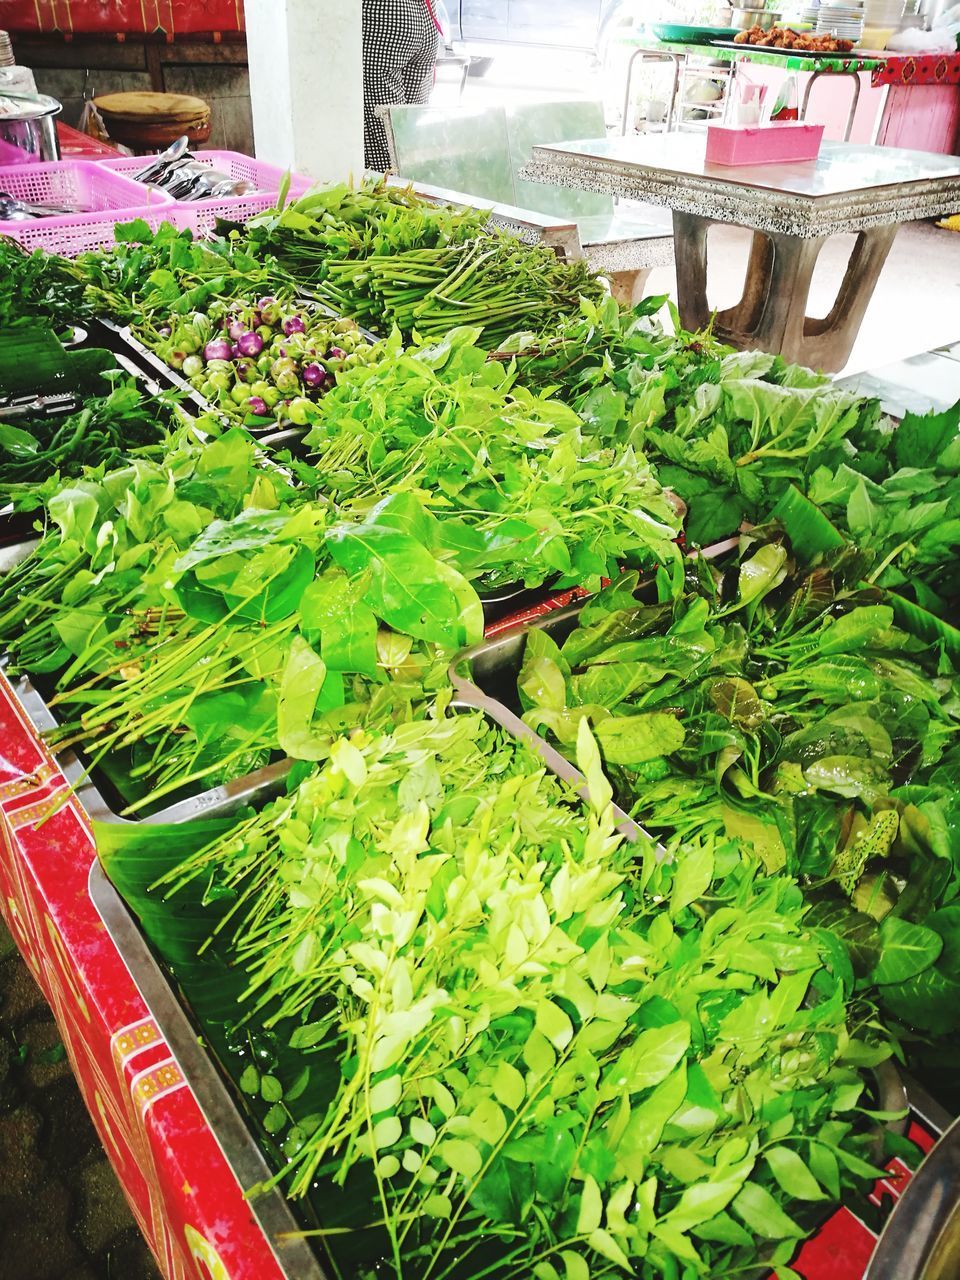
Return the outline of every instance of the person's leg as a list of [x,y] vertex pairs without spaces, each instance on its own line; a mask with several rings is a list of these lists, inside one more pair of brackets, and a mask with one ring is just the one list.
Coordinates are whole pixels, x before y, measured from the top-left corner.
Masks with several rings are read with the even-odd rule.
[[406,100],[403,69],[410,55],[410,36],[408,28],[406,0],[363,0],[362,21],[363,47],[364,141],[365,164],[368,169],[384,172],[390,165],[389,151],[385,126],[374,113],[378,105],[402,103]]
[[425,0],[409,0],[414,16],[414,48],[403,69],[404,102],[413,105],[423,105],[428,102],[433,88],[439,41],[439,34]]

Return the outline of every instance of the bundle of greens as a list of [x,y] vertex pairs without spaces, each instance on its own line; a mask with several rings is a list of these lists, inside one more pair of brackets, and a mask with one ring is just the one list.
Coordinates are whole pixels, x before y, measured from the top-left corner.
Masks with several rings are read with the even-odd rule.
[[511,368],[485,362],[477,328],[458,328],[439,344],[404,350],[398,334],[376,347],[368,364],[345,373],[319,406],[307,443],[315,453],[310,467],[290,461],[299,479],[313,491],[333,498],[343,515],[362,519],[374,504],[408,495],[436,518],[417,527],[421,540],[446,551],[461,572],[484,588],[521,581],[532,587],[551,577],[563,585],[598,585],[601,577],[618,573],[618,565],[680,565],[675,540],[680,522],[676,509],[659,487],[643,457],[630,448],[598,445],[575,413],[557,400],[517,387]]
[[383,257],[351,258],[327,263],[323,279],[315,285],[317,296],[342,313],[356,318],[372,329],[381,332],[395,324],[407,338],[416,334],[426,339],[442,338],[454,325],[478,325],[488,346],[498,346],[520,327],[543,331],[577,313],[583,297],[599,301],[605,290],[582,260],[565,262],[548,246],[530,246],[505,233],[495,233],[440,249],[418,249]]
[[0,327],[43,318],[62,326],[100,316],[126,323],[171,312],[184,315],[214,298],[256,297],[282,287],[292,292],[292,281],[270,256],[254,257],[237,237],[195,240],[192,232],[164,224],[154,231],[142,219],[116,226],[116,245],[108,249],[87,251],[71,261],[40,251],[28,256],[14,242],[3,239],[0,244]]
[[18,509],[33,510],[43,505],[45,499],[58,489],[62,480],[79,475],[85,467],[115,468],[123,456],[158,457],[175,448],[174,433],[184,429],[185,421],[177,417],[173,396],[144,396],[133,380],[117,383],[109,394],[89,398],[82,409],[62,417],[43,415],[21,416],[10,422],[0,421],[0,503],[13,502]]
[[837,468],[821,466],[809,478],[807,493],[839,529],[847,532],[860,547],[872,554],[878,567],[871,577],[880,585],[894,590],[936,615],[956,621],[960,593],[960,401],[952,410],[921,416],[908,413],[895,430],[891,424],[862,426],[848,437],[846,455]]
[[55,676],[56,692],[49,700],[63,720],[49,738],[53,747],[81,746],[92,761],[124,775],[118,786],[133,812],[198,782],[209,785],[254,769],[281,752],[303,759],[322,759],[335,733],[383,705],[411,703],[445,671],[438,646],[450,651],[481,638],[483,608],[464,576],[417,539],[415,511],[385,508],[364,524],[336,522],[325,503],[310,502],[287,485],[281,473],[260,469],[250,439],[233,430],[165,469],[141,463],[65,488],[48,502],[55,528],[6,580],[0,597],[0,634],[13,670]]
[[590,603],[560,647],[544,629],[528,635],[518,689],[527,720],[571,748],[583,720],[591,723],[622,802],[651,830],[667,839],[738,839],[772,872],[782,869],[803,879],[821,920],[850,946],[850,959],[860,979],[876,986],[885,1007],[914,1028],[960,1027],[958,1006],[943,997],[960,980],[951,904],[960,895],[960,847],[955,782],[960,761],[960,687],[954,667],[942,654],[900,630],[876,589],[860,587],[862,563],[848,548],[814,570],[799,571],[782,536],[771,530],[750,543],[739,566],[719,579],[703,566],[682,599],[639,603],[632,596],[637,581],[627,576]]
[[[480,713],[445,714],[441,700],[432,714],[379,737],[360,732],[335,743],[328,762],[286,796],[179,860],[180,836],[101,829],[101,856],[163,954],[179,956],[205,928],[217,938],[206,985],[247,972],[232,1063],[269,1136],[293,1196],[315,1196],[334,1275],[444,1280],[585,1280],[589,1277],[734,1276],[764,1262],[784,1276],[798,1241],[831,1203],[873,1171],[862,1069],[883,1061],[891,1047],[866,1026],[823,930],[810,926],[795,883],[748,868],[731,841],[708,839],[677,846],[664,862],[652,844],[632,849],[615,832],[596,745],[582,726],[578,750],[596,808],[592,814],[521,744],[490,727]],[[175,899],[177,931],[146,884],[151,873]]]
[[433,250],[464,242],[481,234],[489,215],[474,209],[434,203],[417,196],[412,189],[393,186],[378,178],[367,178],[357,187],[343,183],[317,190],[250,219],[246,225],[250,247],[260,255],[274,255],[299,280],[313,285],[324,278],[328,262],[349,258],[389,257],[422,249]]
[[529,334],[514,338],[503,355],[516,351],[521,380],[536,386],[556,386],[604,438],[630,442],[653,462],[663,485],[678,493],[689,509],[685,533],[692,544],[705,545],[736,532],[744,519],[754,524],[766,518],[791,481],[802,487],[817,466],[843,460],[846,437],[856,429],[866,431],[879,419],[879,405],[831,386],[829,380],[762,352],[730,352],[708,334],[685,334],[674,315],[675,334],[669,336],[652,318],[663,299],[653,299],[632,313],[619,313],[613,300],[598,307],[584,302],[581,316],[541,343],[531,345]]
[[59,328],[84,317],[87,313],[83,295],[84,283],[69,260],[39,248],[29,254],[15,239],[0,235],[0,329],[12,328],[23,323],[35,324],[39,320],[47,320]]

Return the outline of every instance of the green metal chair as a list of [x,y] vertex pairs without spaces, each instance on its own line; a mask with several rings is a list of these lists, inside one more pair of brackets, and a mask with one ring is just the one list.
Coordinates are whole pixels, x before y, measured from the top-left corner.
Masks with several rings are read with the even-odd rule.
[[652,224],[619,209],[611,198],[528,182],[520,178],[520,170],[529,160],[533,144],[605,135],[602,104],[578,100],[510,106],[439,108],[416,106],[390,106],[379,109],[386,124],[392,167],[399,176],[472,195],[478,201],[510,205],[521,211],[568,220],[576,225],[580,248],[592,269],[607,275],[615,293],[624,302],[638,301],[651,268],[673,262],[673,240],[669,228]]

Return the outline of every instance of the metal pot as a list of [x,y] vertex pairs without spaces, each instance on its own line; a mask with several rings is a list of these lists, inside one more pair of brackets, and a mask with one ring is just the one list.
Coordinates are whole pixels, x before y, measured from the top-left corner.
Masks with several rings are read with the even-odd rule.
[[774,26],[778,24],[782,16],[781,12],[766,9],[739,7],[735,5],[732,15],[732,27],[741,30],[748,30],[756,26],[764,30],[769,30]]
[[[60,150],[54,117],[62,111],[62,104],[54,98],[46,95],[26,95],[0,92],[0,164],[22,163],[60,160]],[[15,104],[13,110],[4,110],[11,104]]]

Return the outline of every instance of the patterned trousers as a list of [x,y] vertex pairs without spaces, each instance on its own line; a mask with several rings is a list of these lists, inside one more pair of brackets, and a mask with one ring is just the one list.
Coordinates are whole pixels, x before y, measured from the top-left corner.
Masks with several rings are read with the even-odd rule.
[[375,114],[375,107],[386,104],[424,104],[429,100],[438,48],[438,32],[426,0],[362,0],[364,120],[364,143],[366,168],[382,172],[389,168],[390,160],[385,127]]

